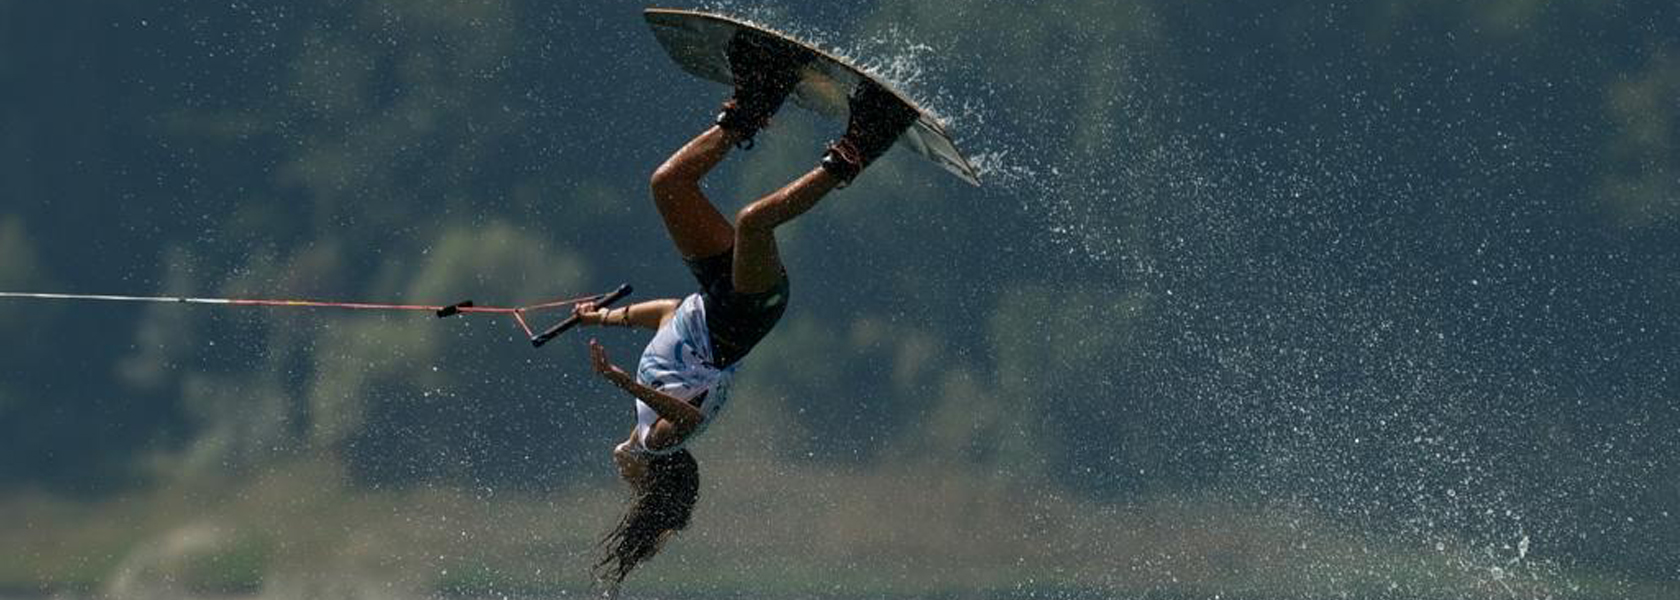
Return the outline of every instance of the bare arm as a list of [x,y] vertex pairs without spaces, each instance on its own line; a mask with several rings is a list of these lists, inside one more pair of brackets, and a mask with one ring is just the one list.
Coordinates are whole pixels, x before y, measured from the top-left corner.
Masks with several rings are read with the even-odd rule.
[[664,420],[670,422],[679,439],[685,437],[699,425],[703,418],[699,410],[680,399],[638,382],[630,375],[610,362],[603,347],[596,340],[590,339],[591,360],[594,369],[610,382],[629,393],[649,406]]
[[682,301],[675,299],[657,299],[638,303],[614,309],[597,309],[593,303],[585,302],[574,307],[574,314],[579,316],[581,324],[599,326],[639,327],[650,329],[657,329],[667,319],[671,317]]

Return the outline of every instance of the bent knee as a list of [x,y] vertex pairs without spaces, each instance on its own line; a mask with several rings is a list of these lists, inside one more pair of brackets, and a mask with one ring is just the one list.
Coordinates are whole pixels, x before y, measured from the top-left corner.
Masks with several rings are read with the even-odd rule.
[[740,231],[745,232],[764,233],[773,230],[778,223],[774,218],[766,203],[756,202],[747,205],[737,212],[735,222],[736,228]]
[[649,180],[650,189],[656,198],[666,197],[684,190],[698,188],[698,176],[672,162],[667,161],[655,169]]

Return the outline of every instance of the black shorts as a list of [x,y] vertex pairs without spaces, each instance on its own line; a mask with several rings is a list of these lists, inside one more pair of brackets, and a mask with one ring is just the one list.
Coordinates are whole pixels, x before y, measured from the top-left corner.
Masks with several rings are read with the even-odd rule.
[[784,272],[772,289],[750,294],[737,292],[733,285],[733,249],[714,256],[684,261],[699,282],[706,313],[706,322],[718,368],[726,367],[740,360],[776,325],[785,310],[790,283]]

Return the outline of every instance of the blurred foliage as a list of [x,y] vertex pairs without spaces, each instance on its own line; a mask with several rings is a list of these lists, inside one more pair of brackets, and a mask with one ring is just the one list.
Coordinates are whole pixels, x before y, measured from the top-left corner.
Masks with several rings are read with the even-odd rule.
[[0,262],[0,281],[9,289],[23,289],[39,282],[34,281],[38,270],[34,247],[21,217],[11,216],[0,222],[0,255],[4,262]]
[[[1676,167],[1680,10],[1671,2],[1412,1],[1221,4],[1100,0],[883,2],[827,7],[732,1],[725,8],[821,35],[890,74],[948,120],[960,143],[987,167],[988,187],[972,191],[900,150],[778,236],[793,279],[792,310],[743,370],[733,412],[698,445],[711,509],[663,568],[672,579],[727,587],[783,574],[791,591],[843,574],[853,589],[939,592],[963,579],[997,590],[1028,577],[1065,589],[1374,591],[1390,581],[1361,576],[1341,589],[1318,574],[1391,572],[1428,593],[1513,585],[1488,569],[1548,584],[1592,572],[1625,593],[1680,561],[1676,474],[1680,348]],[[519,304],[632,283],[648,298],[692,289],[645,196],[650,169],[708,120],[725,91],[672,70],[628,4],[456,0],[215,4],[174,0],[116,3],[0,3],[0,244],[0,289]],[[0,534],[29,543],[32,567],[7,566],[0,583],[41,579],[66,588],[348,596],[369,577],[422,593],[560,589],[616,503],[605,452],[629,424],[629,401],[589,376],[577,343],[530,352],[510,322],[335,313],[43,304],[1,313],[0,504],[33,512]],[[793,112],[712,176],[708,188],[725,214],[810,168],[840,124]],[[645,338],[619,330],[596,332],[626,364]],[[1517,538],[1534,539],[1535,559],[1514,554]]]
[[1663,48],[1656,53],[1642,71],[1609,87],[1606,100],[1615,129],[1604,159],[1610,171],[1600,188],[1600,196],[1612,205],[1615,216],[1632,225],[1656,225],[1671,229],[1680,217],[1680,138],[1680,125],[1673,108],[1676,98],[1680,98],[1680,60],[1673,57],[1674,48]]
[[[19,215],[0,218],[0,290],[27,290],[50,284],[40,266],[35,243],[30,237],[27,226]],[[27,315],[14,311],[0,312],[0,333],[12,333],[25,326],[30,320]]]

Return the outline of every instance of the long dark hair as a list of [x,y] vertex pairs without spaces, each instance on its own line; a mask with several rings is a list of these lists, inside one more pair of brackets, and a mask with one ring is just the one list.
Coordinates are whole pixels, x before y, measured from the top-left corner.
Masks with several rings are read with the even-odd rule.
[[698,496],[699,479],[697,462],[687,450],[679,450],[671,454],[655,456],[649,461],[646,484],[633,497],[625,514],[616,527],[600,541],[603,555],[593,570],[598,583],[613,592],[634,568],[658,552],[667,538],[688,525]]

